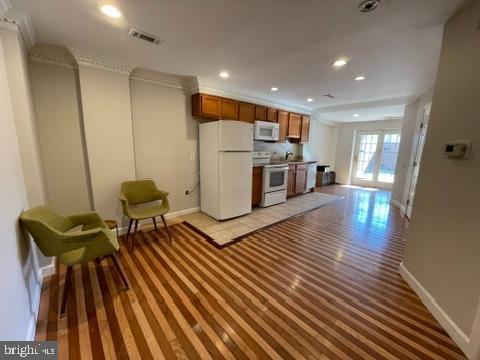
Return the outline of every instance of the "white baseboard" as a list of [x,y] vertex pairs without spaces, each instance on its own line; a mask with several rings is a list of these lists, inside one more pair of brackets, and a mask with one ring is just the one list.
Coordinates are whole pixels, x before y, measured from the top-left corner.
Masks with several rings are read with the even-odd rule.
[[168,219],[180,216],[189,214],[200,211],[200,209],[199,207],[195,207],[193,208],[185,209],[174,212],[168,213],[165,216],[166,219]]
[[[185,209],[165,214],[165,218],[168,219],[166,220],[181,216],[189,214],[200,211],[200,207],[195,207],[193,208]],[[128,226],[119,227],[119,234],[124,236],[127,232],[128,228]],[[139,224],[139,229],[143,229],[152,227],[154,226],[150,223],[147,225],[143,225]],[[152,220],[146,220],[150,222]]]
[[32,300],[31,308],[32,306],[32,311],[30,320],[27,332],[26,341],[33,341],[35,340],[36,328],[40,304],[41,295],[42,287],[42,283],[41,283],[36,286],[35,291],[35,292],[32,297],[31,302]]
[[51,264],[49,264],[45,266],[40,268],[38,272],[38,278],[42,280],[42,282],[44,278],[55,274],[55,260],[53,257],[52,260]]
[[463,352],[467,354],[471,353],[471,350],[469,346],[470,340],[468,336],[462,331],[440,306],[432,296],[405,266],[403,262],[400,265],[399,272],[402,277],[420,298],[422,302],[459,347]]

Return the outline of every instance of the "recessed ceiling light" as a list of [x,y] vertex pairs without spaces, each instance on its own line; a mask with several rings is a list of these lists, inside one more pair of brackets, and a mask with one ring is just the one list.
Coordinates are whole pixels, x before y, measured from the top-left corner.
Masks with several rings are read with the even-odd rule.
[[116,7],[106,4],[108,5],[103,5],[100,10],[102,11],[102,13],[112,18],[118,18],[122,16],[122,14]]
[[345,59],[339,59],[335,61],[333,65],[336,68],[340,68],[346,65],[347,64],[347,60]]
[[358,117],[361,116],[357,113],[358,114],[354,114],[354,117]]
[[361,81],[366,79],[366,77],[362,75],[360,76],[358,76],[353,79],[356,81]]
[[307,98],[306,101],[308,102],[312,102],[315,100],[312,98]]
[[223,71],[219,73],[219,76],[224,79],[228,78],[230,75],[228,72],[224,71]]
[[275,92],[279,90],[279,88],[277,87],[272,87],[269,89],[273,92]]
[[364,0],[359,4],[358,9],[361,13],[368,13],[373,11],[376,10],[381,3],[381,0]]

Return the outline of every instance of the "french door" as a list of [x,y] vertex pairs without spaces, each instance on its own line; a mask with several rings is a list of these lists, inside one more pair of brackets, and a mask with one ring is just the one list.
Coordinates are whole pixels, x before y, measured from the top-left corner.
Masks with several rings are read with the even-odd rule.
[[400,130],[370,130],[368,131],[358,131],[355,144],[355,149],[353,163],[352,183],[356,185],[385,188],[391,189],[394,181],[395,171],[401,135]]

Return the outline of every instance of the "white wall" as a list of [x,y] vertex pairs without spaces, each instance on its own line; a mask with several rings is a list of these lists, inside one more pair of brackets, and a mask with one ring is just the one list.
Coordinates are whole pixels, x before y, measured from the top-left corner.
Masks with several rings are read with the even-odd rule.
[[406,106],[403,121],[401,140],[397,161],[395,176],[395,182],[392,189],[392,199],[406,208],[406,203],[409,189],[416,149],[418,145],[420,127],[423,120],[424,110],[425,106],[432,101],[434,87],[432,87],[414,102]]
[[172,211],[184,210],[198,207],[199,201],[199,189],[190,195],[185,195],[185,190],[193,188],[199,182],[198,151],[198,122],[190,117],[190,96],[185,94],[183,90],[138,80],[130,80],[131,92],[136,173],[138,178],[150,178],[154,179],[158,187],[170,193],[169,200]]
[[35,276],[36,270],[33,264],[33,253],[30,246],[29,240],[21,236],[18,220],[20,213],[28,207],[27,194],[25,185],[19,146],[12,103],[13,93],[10,97],[9,83],[7,76],[6,61],[2,35],[0,39],[0,122],[1,126],[0,137],[0,167],[4,175],[0,177],[0,196],[2,200],[0,206],[0,241],[2,248],[0,255],[0,340],[33,340],[40,290],[40,286]]
[[395,119],[392,120],[345,123],[340,125],[338,129],[338,135],[336,147],[335,165],[336,177],[336,182],[343,184],[350,184],[351,182],[352,158],[354,141],[357,131],[364,130],[377,130],[402,129],[402,120]]
[[86,142],[93,200],[95,210],[105,219],[114,219],[121,221],[123,217],[121,207],[118,198],[120,187],[122,181],[135,179],[135,166],[130,98],[129,75],[81,65],[79,67],[80,89]]
[[319,165],[330,165],[331,170],[335,170],[335,159],[338,131],[338,127],[325,124],[315,120],[315,116],[313,114],[310,131],[310,139],[308,143],[303,146],[303,154],[305,159],[310,160],[316,160]]
[[[46,199],[45,190],[43,167],[38,139],[38,134],[35,120],[35,116],[31,93],[27,59],[21,38],[17,28],[7,24],[0,30],[0,35],[3,41],[6,66],[10,92],[12,95],[12,105],[17,131],[23,170],[25,177],[25,181],[28,201],[31,207],[45,204]],[[44,257],[38,249],[35,249],[35,261],[40,267],[51,266],[52,262],[51,258]]]
[[69,213],[84,212],[92,209],[86,154],[83,139],[82,118],[81,120],[77,79],[78,73],[73,69],[37,62],[30,62],[31,81],[43,161],[45,170],[45,179],[49,206],[62,213]]
[[[404,271],[404,276],[412,283],[416,283],[418,292],[450,334],[472,359],[477,357],[480,337],[480,313],[479,309],[480,291],[480,188],[479,184],[480,174],[480,33],[477,28],[480,15],[480,2],[476,1],[453,18],[446,25],[427,137],[415,199],[414,215],[407,238],[407,245],[403,266],[410,274]],[[444,144],[450,140],[469,139],[473,141],[473,155],[467,160],[450,160],[443,155]]]

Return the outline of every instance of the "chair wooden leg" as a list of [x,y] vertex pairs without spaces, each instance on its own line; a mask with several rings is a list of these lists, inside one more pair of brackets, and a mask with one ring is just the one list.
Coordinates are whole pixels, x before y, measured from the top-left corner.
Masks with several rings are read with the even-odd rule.
[[153,222],[155,231],[157,231],[157,224],[155,218],[155,217],[152,218]]
[[134,231],[131,243],[132,250],[134,247],[134,242],[136,239],[136,234],[138,226],[138,224],[139,220],[135,220]]
[[172,241],[172,237],[169,230],[164,217],[165,216],[161,215],[161,218],[163,222],[165,229],[168,235],[170,241]]
[[125,288],[126,289],[128,290],[130,287],[129,282],[123,268],[119,259],[116,253],[114,253],[110,255],[119,274],[121,278]]
[[67,266],[65,281],[63,294],[62,298],[60,316],[64,316],[65,314],[66,307],[67,303],[69,289],[71,285],[72,277],[72,266]]
[[133,223],[133,221],[134,220],[130,219],[128,228],[126,238],[127,242],[130,234],[131,228],[131,227]]

